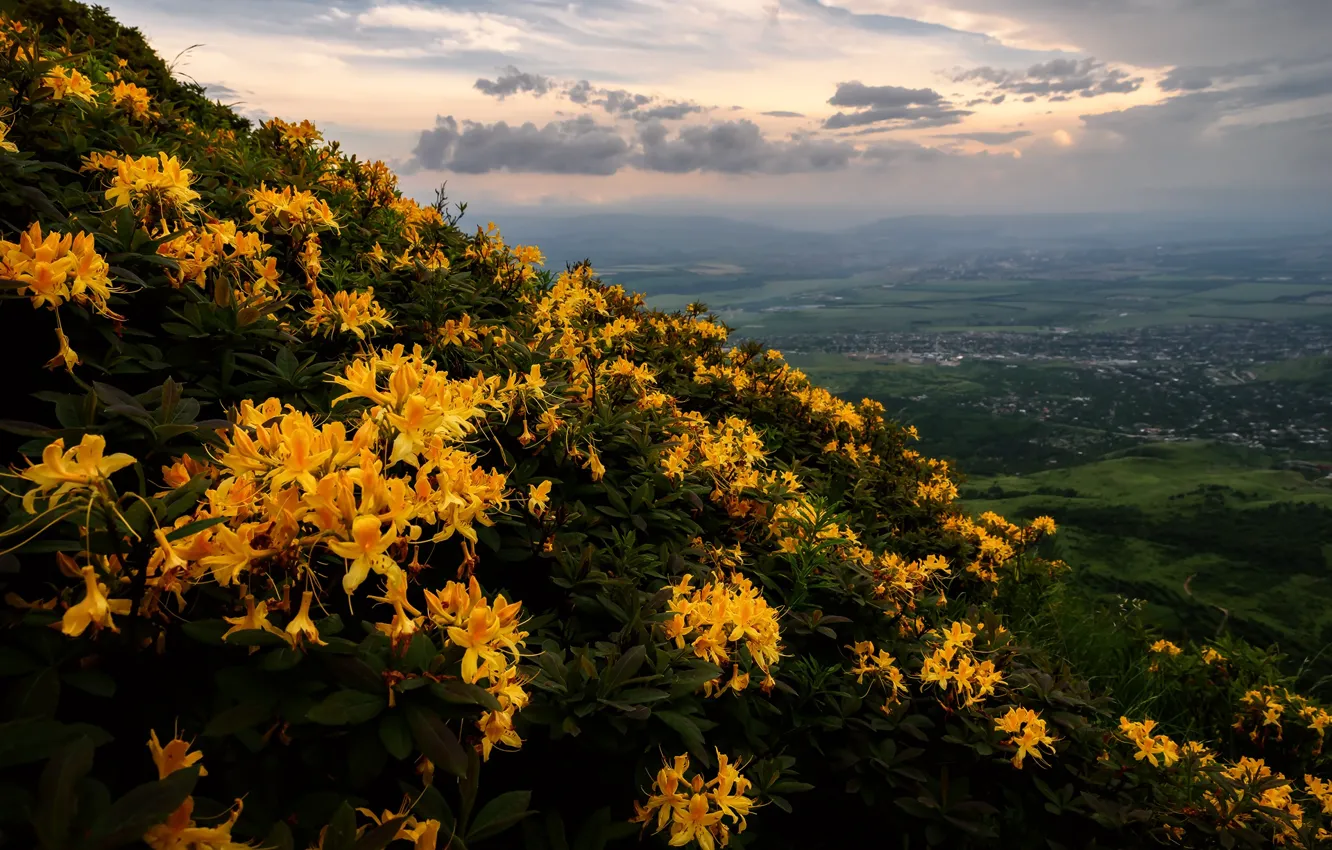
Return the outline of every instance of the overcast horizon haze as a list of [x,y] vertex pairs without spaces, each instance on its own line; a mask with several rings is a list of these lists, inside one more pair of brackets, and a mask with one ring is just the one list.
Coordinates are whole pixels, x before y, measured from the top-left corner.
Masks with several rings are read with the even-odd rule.
[[1246,218],[1332,214],[1332,2],[1317,0],[596,0],[571,3],[542,0],[429,2],[274,0],[103,0],[120,21],[139,28],[176,70],[250,118],[312,119],[345,150],[395,166],[407,192],[425,201],[447,179],[450,195],[482,213],[690,212],[833,227],[895,214],[1131,211]]

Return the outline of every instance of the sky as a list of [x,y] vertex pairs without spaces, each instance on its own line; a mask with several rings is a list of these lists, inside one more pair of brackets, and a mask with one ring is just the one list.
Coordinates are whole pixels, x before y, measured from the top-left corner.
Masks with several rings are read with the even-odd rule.
[[251,118],[312,119],[347,151],[392,164],[408,192],[424,200],[445,180],[450,196],[486,210],[686,212],[840,222],[891,214],[1137,211],[1195,214],[1235,211],[1256,216],[1325,213],[1332,207],[1332,0],[574,0],[224,0],[101,0],[121,21],[139,28],[177,71]]

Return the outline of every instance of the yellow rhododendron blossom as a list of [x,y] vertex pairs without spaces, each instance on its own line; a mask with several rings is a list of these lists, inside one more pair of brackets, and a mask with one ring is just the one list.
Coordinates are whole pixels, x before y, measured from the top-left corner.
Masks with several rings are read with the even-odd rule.
[[127,599],[108,599],[106,585],[98,581],[93,565],[86,565],[81,571],[85,584],[85,595],[83,600],[67,609],[62,619],[62,631],[66,636],[76,637],[82,634],[90,625],[96,630],[106,628],[114,632],[119,632],[112,619],[112,614],[125,615],[130,613],[132,602]]
[[552,485],[551,481],[547,480],[538,485],[529,486],[528,508],[531,514],[536,517],[540,517],[549,506],[549,499]]
[[114,161],[115,174],[104,197],[116,207],[132,207],[146,220],[153,220],[168,212],[189,212],[200,195],[190,188],[194,178],[193,172],[187,168],[173,155],[162,152],[155,156],[151,155],[119,158]]
[[[159,779],[165,779],[177,770],[190,767],[201,761],[204,755],[200,752],[190,752],[190,743],[174,736],[165,746],[161,744],[155,731],[151,731],[148,746],[159,775]],[[207,770],[200,765],[199,776],[207,776]]]
[[284,630],[293,648],[301,646],[307,641],[321,646],[326,645],[326,641],[321,640],[318,629],[310,617],[309,611],[314,595],[312,591],[304,591],[300,608],[297,614],[290,621]]
[[53,90],[52,99],[61,100],[68,97],[90,103],[95,99],[96,95],[92,82],[89,78],[76,69],[68,69],[61,66],[55,66],[46,75],[41,82]]
[[1027,755],[1044,764],[1044,759],[1040,748],[1045,747],[1050,753],[1054,752],[1053,744],[1057,740],[1048,734],[1045,721],[1036,712],[1024,707],[1010,707],[1005,714],[995,720],[995,730],[1008,733],[1010,737],[1005,743],[1018,749],[1011,760],[1014,767],[1021,769]]
[[152,115],[150,104],[151,98],[147,90],[135,84],[122,81],[115,84],[111,93],[111,100],[113,105],[127,112],[136,119],[143,120]]
[[19,473],[20,477],[36,484],[37,488],[24,494],[24,508],[30,513],[35,512],[34,503],[38,496],[49,496],[51,504],[55,504],[71,492],[88,489],[104,489],[108,476],[136,462],[134,457],[124,453],[104,454],[106,444],[103,435],[85,434],[78,445],[66,450],[63,437],[57,439],[43,449],[42,462],[30,466]]

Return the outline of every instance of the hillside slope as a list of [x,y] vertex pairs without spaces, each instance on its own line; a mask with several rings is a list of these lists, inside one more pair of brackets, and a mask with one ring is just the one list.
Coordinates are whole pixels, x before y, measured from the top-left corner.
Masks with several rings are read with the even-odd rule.
[[876,403],[848,404],[813,386],[775,351],[726,345],[728,329],[697,309],[667,315],[598,280],[589,265],[544,271],[538,248],[506,244],[494,224],[464,229],[445,201],[426,207],[402,195],[386,166],[346,155],[309,123],[274,120],[255,128],[172,79],[135,32],[70,1],[41,0],[0,23],[0,76],[8,90],[0,168],[0,343],[7,368],[2,543],[0,827],[16,847],[381,848],[688,846],[808,847],[865,835],[886,846],[1109,847],[1321,842],[1332,798],[1321,740],[1332,714],[1289,689],[1270,657],[1238,642],[1184,649],[1148,639],[1129,622],[1072,613],[1097,650],[1091,659],[1067,642],[1057,565],[1034,552],[1054,525],[963,514],[948,464],[921,457]]

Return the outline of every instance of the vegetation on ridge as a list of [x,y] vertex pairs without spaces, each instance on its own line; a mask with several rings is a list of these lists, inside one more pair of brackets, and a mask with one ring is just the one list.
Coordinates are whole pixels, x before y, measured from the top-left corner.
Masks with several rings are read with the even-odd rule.
[[[841,402],[759,345],[726,346],[727,330],[698,306],[673,315],[644,309],[641,298],[599,282],[588,264],[545,272],[537,248],[507,245],[494,225],[465,230],[444,200],[426,208],[403,196],[386,166],[347,156],[308,122],[269,121],[257,129],[174,81],[135,33],[76,3],[34,0],[0,25],[6,110],[0,156],[0,337],[8,370],[0,666],[6,700],[0,726],[0,831],[19,846],[368,850],[397,847],[803,846],[864,833],[898,846],[1110,847],[1324,842],[1331,803],[1324,706],[1290,691],[1271,657],[1239,642],[1181,648],[1104,616],[1069,626],[1056,563],[1040,556],[1054,523],[964,515],[949,465],[920,456],[879,404]],[[1091,628],[1112,645],[1076,643]]]

